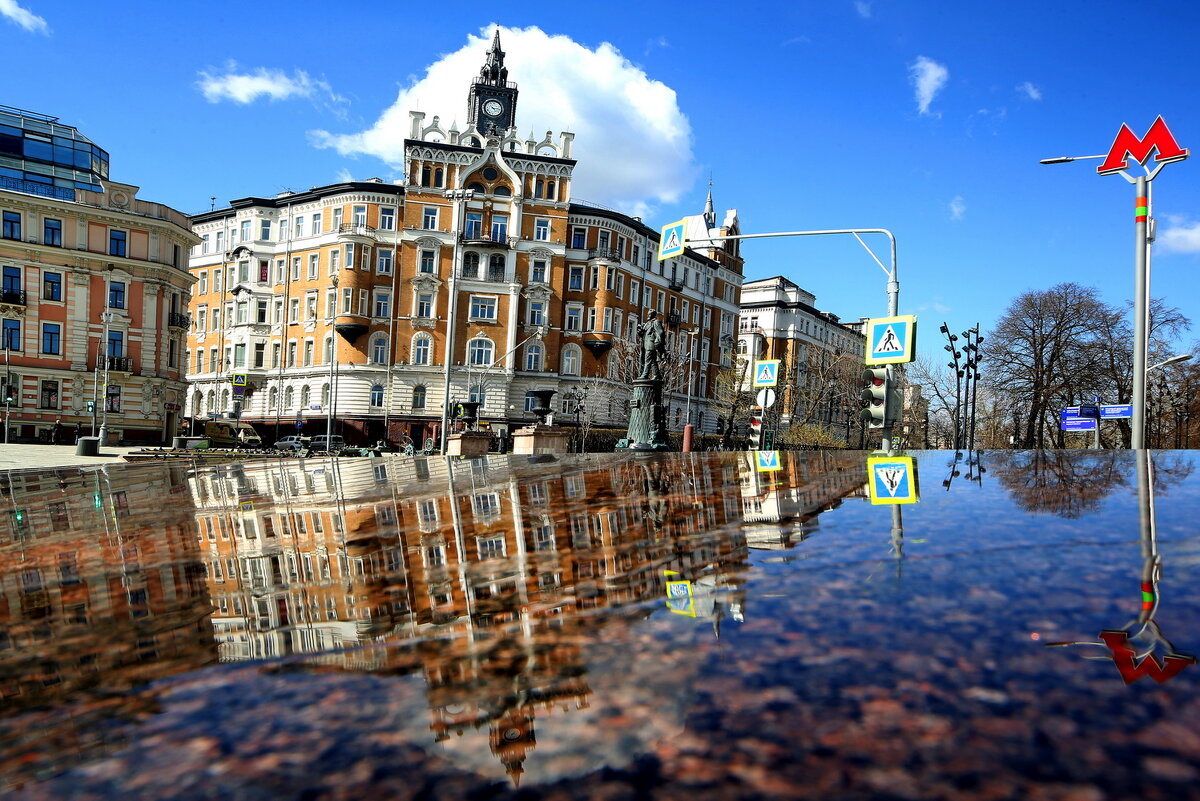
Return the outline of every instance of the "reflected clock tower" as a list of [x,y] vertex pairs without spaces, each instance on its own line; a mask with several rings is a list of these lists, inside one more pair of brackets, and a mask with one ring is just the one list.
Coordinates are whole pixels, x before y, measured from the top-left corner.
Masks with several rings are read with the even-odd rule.
[[504,64],[505,53],[501,49],[498,28],[478,78],[474,79],[470,88],[468,102],[468,123],[485,136],[501,136],[515,124],[515,110],[518,92],[516,83],[507,80],[508,71]]

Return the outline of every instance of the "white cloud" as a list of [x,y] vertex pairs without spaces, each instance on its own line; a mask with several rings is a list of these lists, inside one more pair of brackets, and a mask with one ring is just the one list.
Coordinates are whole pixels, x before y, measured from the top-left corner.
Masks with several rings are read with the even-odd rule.
[[34,14],[22,6],[15,0],[0,0],[0,14],[29,32],[49,33],[49,29],[45,19]]
[[1165,252],[1188,253],[1200,253],[1200,222],[1192,222],[1179,215],[1169,215],[1165,218],[1169,226],[1157,234],[1156,241]]
[[854,4],[856,12],[863,18],[870,18],[872,15],[871,3],[864,0],[855,0]]
[[1042,93],[1038,87],[1027,81],[1020,84],[1016,87],[1016,90],[1031,100],[1037,101],[1042,99]]
[[800,35],[788,39],[783,42],[781,46],[786,47],[795,44],[807,44],[812,42],[811,38],[805,35]]
[[951,220],[963,220],[967,208],[963,197],[960,195],[953,198],[948,205]]
[[302,70],[296,70],[289,76],[281,70],[262,67],[253,70],[238,72],[238,64],[230,62],[222,73],[201,72],[197,85],[208,101],[214,103],[226,100],[245,105],[262,98],[274,101],[296,98],[305,98],[340,103],[346,102],[345,98],[337,95],[326,81],[312,78]]
[[[690,125],[679,108],[675,91],[648,76],[607,42],[591,50],[563,35],[552,36],[535,27],[500,30],[510,80],[518,82],[517,124],[520,134],[541,140],[547,130],[575,132],[573,156],[580,161],[574,172],[573,195],[646,217],[655,204],[675,202],[694,180]],[[399,168],[403,163],[403,139],[409,134],[409,110],[426,111],[426,126],[438,115],[444,129],[456,122],[460,130],[466,126],[466,96],[470,80],[477,75],[491,41],[493,27],[469,37],[461,49],[443,56],[427,67],[424,76],[401,88],[394,103],[367,130],[345,134],[317,131],[311,133],[315,146],[333,148],[343,155],[371,155]]]
[[948,68],[924,56],[919,56],[909,67],[910,79],[915,88],[915,96],[920,114],[924,115],[929,114],[929,107],[935,96],[945,85],[949,76]]

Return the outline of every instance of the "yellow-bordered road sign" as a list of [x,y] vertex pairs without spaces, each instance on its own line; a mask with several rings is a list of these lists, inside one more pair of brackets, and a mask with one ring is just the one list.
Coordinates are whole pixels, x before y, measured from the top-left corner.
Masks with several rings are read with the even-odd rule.
[[781,360],[755,360],[754,365],[753,385],[755,388],[764,387],[773,387],[777,385],[779,368]]
[[911,362],[915,357],[914,347],[915,341],[916,318],[913,314],[900,316],[868,319],[865,329],[865,364],[874,365]]
[[670,577],[679,575],[677,571],[665,570],[663,576],[667,578],[666,585],[666,605],[671,612],[696,618],[695,604],[693,594],[692,582],[687,580],[671,580]]
[[660,261],[683,255],[685,248],[685,234],[686,220],[681,220],[664,226],[661,230],[658,259]]
[[769,472],[780,471],[782,467],[780,452],[773,450],[755,451],[756,466],[757,472]]
[[247,374],[232,374],[232,385],[236,387],[247,387]]
[[911,504],[919,501],[919,482],[913,457],[880,455],[868,457],[867,468],[870,502],[877,505],[886,504]]

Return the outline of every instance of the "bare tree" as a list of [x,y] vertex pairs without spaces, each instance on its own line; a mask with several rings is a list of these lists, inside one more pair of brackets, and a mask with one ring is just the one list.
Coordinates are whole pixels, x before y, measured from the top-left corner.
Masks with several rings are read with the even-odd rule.
[[740,422],[745,421],[748,416],[753,397],[748,389],[750,385],[750,360],[739,358],[734,365],[721,368],[716,374],[713,382],[711,401],[721,419],[721,440],[723,448],[730,448],[736,427]]

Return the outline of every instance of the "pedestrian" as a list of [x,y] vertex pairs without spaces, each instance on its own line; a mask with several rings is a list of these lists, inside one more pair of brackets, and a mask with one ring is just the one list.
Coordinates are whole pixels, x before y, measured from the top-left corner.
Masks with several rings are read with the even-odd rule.
[[62,428],[61,420],[56,420],[51,429],[51,443],[55,445],[60,444],[60,440]]
[[82,430],[81,425],[78,421],[75,425],[74,435],[75,437],[75,442],[77,445],[82,436]]

